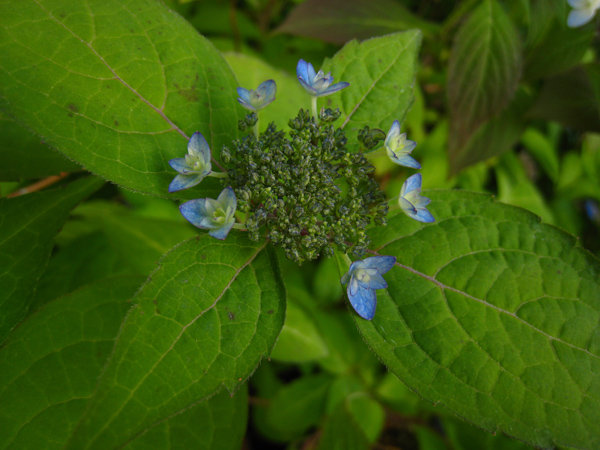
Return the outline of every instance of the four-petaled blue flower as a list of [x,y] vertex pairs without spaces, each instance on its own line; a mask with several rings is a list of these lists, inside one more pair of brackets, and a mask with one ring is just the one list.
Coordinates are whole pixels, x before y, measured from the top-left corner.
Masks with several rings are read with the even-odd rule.
[[416,142],[406,139],[406,133],[400,133],[400,123],[395,119],[387,135],[385,142],[385,147],[388,155],[392,162],[396,164],[415,169],[420,169],[421,166],[410,154],[416,146]]
[[600,0],[568,0],[569,5],[573,8],[569,13],[567,20],[567,25],[571,28],[579,27],[591,21],[598,9],[600,9]]
[[341,82],[331,85],[333,78],[330,72],[325,75],[321,69],[317,74],[311,64],[301,59],[300,59],[297,65],[297,76],[299,81],[306,91],[315,97],[319,97],[329,95],[349,86],[349,83],[345,82]]
[[350,303],[358,314],[363,318],[367,320],[373,319],[376,307],[377,299],[375,290],[387,288],[387,284],[382,275],[389,271],[394,265],[396,261],[396,257],[390,256],[375,256],[360,261],[356,261],[352,263],[348,272],[341,279],[341,284],[348,284],[347,293]]
[[191,223],[198,228],[210,230],[209,235],[218,239],[224,240],[235,223],[235,214],[237,206],[237,200],[234,191],[230,186],[224,189],[216,200],[210,198],[190,200],[180,205],[180,210],[183,216]]
[[256,90],[250,90],[240,87],[236,88],[239,96],[238,101],[244,108],[253,111],[257,111],[265,107],[275,100],[276,90],[276,84],[274,80],[267,80],[260,85]]
[[179,173],[170,184],[168,189],[170,193],[190,188],[200,183],[212,170],[211,161],[211,154],[209,146],[205,138],[200,132],[196,132],[191,137],[187,147],[189,153],[183,158],[170,159],[169,165]]
[[418,221],[426,223],[434,222],[435,220],[431,213],[427,210],[426,206],[432,201],[429,198],[420,196],[422,181],[422,177],[420,173],[417,173],[408,178],[403,184],[399,198],[399,205],[408,216]]

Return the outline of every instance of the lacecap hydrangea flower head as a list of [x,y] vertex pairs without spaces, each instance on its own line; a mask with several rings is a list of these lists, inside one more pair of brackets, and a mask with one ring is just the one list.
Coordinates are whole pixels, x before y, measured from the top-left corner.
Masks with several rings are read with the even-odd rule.
[[[259,113],[276,99],[276,83],[272,80],[263,81],[255,91],[239,87],[237,91],[239,104],[250,112],[239,124],[239,129],[245,134],[220,150],[221,163],[227,168],[222,172],[212,172],[210,147],[201,132],[194,133],[188,143],[188,154],[183,158],[172,159],[169,163],[178,173],[169,187],[170,192],[194,188],[207,176],[220,177],[224,189],[217,198],[199,198],[185,202],[180,207],[181,214],[195,226],[217,239],[225,239],[233,229],[243,230],[251,241],[268,239],[271,244],[281,246],[286,257],[299,263],[317,258],[321,255],[332,256],[336,250],[348,260],[350,269],[341,281],[347,285],[348,300],[359,315],[369,321],[375,316],[376,290],[386,288],[387,284],[383,276],[395,265],[396,257],[383,255],[364,258],[371,243],[368,228],[372,226],[385,226],[389,207],[385,192],[380,190],[370,159],[385,153],[396,164],[418,170],[421,165],[410,155],[416,144],[400,131],[400,121],[394,121],[387,135],[381,130],[365,127],[358,132],[359,152],[350,152],[347,147],[348,139],[343,128],[333,126],[342,113],[337,109],[323,108],[317,112],[317,97],[331,95],[351,85],[346,81],[334,83],[331,73],[316,72],[310,63],[300,59],[297,66],[297,80],[311,96],[311,111],[302,109],[288,123],[289,131],[278,130],[274,123],[260,128]],[[414,174],[404,184],[397,205],[410,217],[423,223],[435,220],[427,209],[430,200],[421,196],[421,174]],[[384,147],[374,152],[379,143],[385,139]],[[354,256],[355,261],[351,262],[348,255]]]

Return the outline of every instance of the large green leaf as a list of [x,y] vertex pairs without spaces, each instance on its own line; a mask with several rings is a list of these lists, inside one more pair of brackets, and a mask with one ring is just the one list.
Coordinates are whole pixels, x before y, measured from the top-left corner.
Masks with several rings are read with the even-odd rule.
[[184,411],[149,429],[123,448],[125,450],[169,450],[182,449],[205,450],[236,450],[242,448],[242,442],[247,423],[248,409],[248,388],[245,384],[231,397],[225,388],[218,394],[205,401],[196,404]]
[[[121,322],[132,305],[128,301],[143,282],[144,277],[118,277],[106,279],[85,287],[48,305],[14,332],[0,351],[0,432],[0,449],[62,449],[85,410],[87,403],[93,394],[96,382],[109,355]],[[241,390],[232,399],[224,392],[152,427],[129,443],[127,450],[147,448],[157,449],[186,448],[230,450],[239,447],[246,420],[247,402],[245,390]]]
[[[237,115],[240,109],[236,101],[235,78],[220,54],[185,21],[159,2],[152,0],[92,0],[85,2],[58,2],[51,0],[3,0],[0,4],[0,107],[50,145],[95,173],[130,189],[161,196],[168,196],[167,187],[176,173],[168,166],[168,160],[185,155],[188,137],[197,130],[204,134],[215,153],[237,136]],[[220,183],[211,178],[204,181],[199,188],[176,194],[186,198],[199,197],[198,190],[213,197],[221,190]]]
[[401,4],[392,0],[373,0],[366,2],[359,0],[307,0],[296,7],[276,31],[314,38],[338,44],[344,44],[353,39],[366,39],[412,28],[418,28],[425,32],[434,33],[438,28],[435,24],[426,21],[414,15]]
[[0,443],[2,449],[44,448],[48,450],[62,448],[83,413],[111,349],[121,323],[131,305],[128,301],[143,282],[144,277],[118,277],[107,279],[81,289],[48,305],[13,332],[0,350]]
[[87,411],[67,447],[73,449],[117,449],[134,436],[179,411],[214,394],[224,385],[232,392],[246,380],[263,357],[269,354],[282,327],[285,313],[285,295],[275,255],[271,247],[252,243],[241,233],[233,232],[222,242],[204,234],[183,243],[165,255],[158,268],[132,301],[136,305],[123,322],[112,356],[104,371]]
[[504,109],[516,90],[521,68],[520,40],[516,29],[500,5],[494,0],[484,0],[461,27],[456,37],[451,54],[448,78],[448,93],[450,112],[450,138],[449,142],[451,154],[462,147],[481,124]]
[[87,177],[74,182],[65,187],[8,199],[0,199],[0,343],[10,331],[26,314],[34,293],[37,283],[47,264],[53,245],[53,239],[65,222],[71,209],[102,185],[101,181],[94,177]]
[[532,96],[523,89],[519,89],[510,104],[500,113],[481,125],[469,138],[463,146],[451,148],[448,155],[449,164],[453,174],[469,166],[486,159],[503,154],[511,149],[525,129],[526,125],[525,114],[533,102]]
[[359,43],[353,40],[347,44],[332,58],[325,61],[322,68],[326,72],[330,71],[336,80],[349,82],[350,86],[335,94],[319,99],[319,107],[339,107],[343,114],[336,124],[345,129],[348,140],[348,148],[354,150],[358,148],[357,135],[359,130],[368,125],[372,128],[381,128],[386,134],[395,119],[402,123],[413,101],[413,90],[416,68],[416,59],[421,41],[421,33],[418,29],[371,39]]
[[0,114],[0,180],[5,181],[20,180],[30,178],[40,178],[59,174],[63,172],[73,172],[81,169],[78,165],[70,161],[59,153],[51,149],[28,131],[6,116]]
[[552,226],[544,224],[530,212],[496,202],[488,195],[453,191],[435,191],[425,194],[433,199],[430,208],[437,222],[425,226],[400,213],[390,216],[387,227],[372,229],[374,253],[398,257],[396,266],[385,275],[389,289],[378,291],[378,306],[373,322],[354,317],[365,340],[388,367],[410,387],[432,402],[442,404],[458,415],[487,430],[500,430],[538,447],[551,448],[556,444],[587,449],[600,447],[600,261],[579,246],[576,238]]

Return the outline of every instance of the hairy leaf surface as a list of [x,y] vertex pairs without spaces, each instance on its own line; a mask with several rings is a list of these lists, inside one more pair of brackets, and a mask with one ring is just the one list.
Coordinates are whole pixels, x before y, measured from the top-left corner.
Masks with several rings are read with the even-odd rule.
[[372,230],[373,246],[377,254],[397,256],[397,265],[386,276],[388,289],[379,291],[376,316],[371,322],[354,317],[365,340],[390,369],[410,387],[432,402],[442,404],[458,415],[487,430],[499,430],[538,447],[551,448],[556,444],[589,449],[600,446],[600,261],[581,248],[574,237],[552,226],[544,224],[530,212],[496,202],[488,195],[451,191],[436,191],[425,194],[432,198],[431,210],[437,221],[427,226],[412,220],[401,213],[391,216],[387,227]]
[[[167,160],[185,155],[188,138],[196,131],[204,133],[214,153],[236,136],[238,107],[235,98],[236,79],[220,54],[184,20],[159,2],[151,0],[91,0],[83,2],[57,2],[49,0],[0,1],[0,107],[46,142],[94,173],[130,189],[160,196],[170,196],[166,189],[175,174]],[[195,189],[177,193],[175,197],[196,198],[204,195],[215,196],[221,191],[220,183],[211,178]]]
[[165,255],[158,268],[132,301],[137,306],[131,310],[123,324],[110,361],[106,367],[90,405],[67,448],[78,449],[117,449],[131,438],[185,408],[214,394],[224,385],[232,392],[248,378],[262,358],[270,353],[283,324],[285,312],[285,295],[273,249],[249,242],[244,234],[233,232],[222,242],[204,234],[183,243]]

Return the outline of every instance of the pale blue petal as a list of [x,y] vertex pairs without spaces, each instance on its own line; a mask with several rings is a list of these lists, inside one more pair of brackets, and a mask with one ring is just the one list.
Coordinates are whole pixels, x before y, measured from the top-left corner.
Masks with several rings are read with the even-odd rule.
[[411,156],[407,154],[402,155],[398,157],[393,152],[387,152],[390,157],[391,161],[398,165],[415,169],[421,169],[420,163]]
[[404,183],[402,187],[401,193],[401,197],[403,197],[408,193],[416,189],[420,189],[422,184],[422,177],[420,173],[417,173],[408,178]]
[[404,212],[408,215],[412,217],[417,213],[417,211],[413,204],[411,203],[403,197],[399,197],[399,205],[403,211]]
[[217,200],[223,207],[224,211],[226,211],[227,207],[231,207],[235,210],[237,207],[237,201],[234,190],[230,187],[228,187],[223,189],[223,190],[218,197]]
[[[309,83],[312,82],[312,78],[309,78],[308,71],[308,69],[309,63],[308,63],[302,59],[300,59],[297,65],[297,76],[299,80],[304,80],[305,83]],[[313,71],[314,73],[314,68]]]
[[205,229],[206,225],[203,224],[203,220],[207,217],[207,212],[205,208],[205,199],[194,199],[181,204],[179,208],[182,215],[191,223],[195,226],[199,228]]
[[420,222],[426,223],[430,223],[435,222],[435,218],[432,215],[427,209],[423,208],[423,209],[419,208],[416,215],[413,215],[410,217]]
[[276,84],[274,80],[267,80],[260,85],[257,89],[257,93],[264,98],[263,104],[261,105],[265,106],[272,102],[275,98],[276,94]]
[[349,296],[352,295],[356,295],[360,286],[360,285],[357,279],[353,276],[352,276],[349,284],[347,289]]
[[311,84],[312,84],[317,75],[317,74],[312,64],[311,63],[307,63],[307,67],[306,74],[307,76],[306,81]]
[[355,293],[350,293],[350,285],[347,290],[349,300],[352,306],[361,317],[367,320],[373,319],[375,312],[377,302],[375,290],[366,288],[359,285]]
[[389,271],[394,265],[396,261],[396,257],[387,255],[377,256],[367,258],[363,261],[360,268],[367,269],[377,269],[380,275],[382,275]]
[[240,98],[237,100],[241,103],[242,101],[246,103],[250,103],[251,98],[251,94],[250,91],[244,88],[238,86],[237,91],[237,92]]
[[423,196],[419,196],[418,199],[418,201],[413,204],[417,209],[421,209],[426,207],[427,206],[431,203],[431,199],[428,198]]
[[395,120],[392,125],[387,135],[386,142],[385,140],[385,145],[388,146],[390,141],[394,138],[400,134],[400,128],[401,130],[400,124],[398,120]]
[[364,283],[362,284],[371,289],[384,289],[388,287],[387,283],[384,279],[380,274],[376,274],[371,276],[371,278],[368,283]]
[[249,103],[240,98],[237,98],[238,102],[246,109],[253,111],[256,111],[256,108]]
[[317,95],[318,97],[323,96],[329,95],[334,93],[349,86],[350,84],[346,82],[339,82],[329,87],[323,92],[322,92]]
[[348,284],[348,283],[350,280],[351,276],[349,271],[348,273],[344,274],[340,281],[342,285],[343,284]]
[[185,158],[175,158],[177,159],[173,159],[169,160],[169,165],[180,174],[185,174],[190,173],[191,169],[188,165]]
[[595,13],[595,10],[586,8],[587,9],[574,9],[570,11],[567,20],[567,24],[570,28],[574,28],[579,27],[589,22],[593,17]]
[[208,234],[211,236],[220,240],[224,240],[230,231],[233,226],[233,222],[229,223],[227,223],[218,228],[210,230]]
[[170,193],[176,192],[181,190],[190,188],[199,184],[206,175],[207,174],[191,174],[187,175],[179,174],[174,178],[170,184],[168,189]]
[[567,0],[568,4],[573,8],[578,9],[582,9],[586,5],[589,0]]
[[306,82],[305,82],[303,78],[298,78],[299,81],[303,88],[312,95],[316,95],[317,93],[317,92],[311,85]]
[[202,159],[206,162],[210,161],[211,157],[210,148],[206,140],[203,135],[199,132],[195,132],[192,136],[188,144],[188,153],[195,155],[202,155]]

